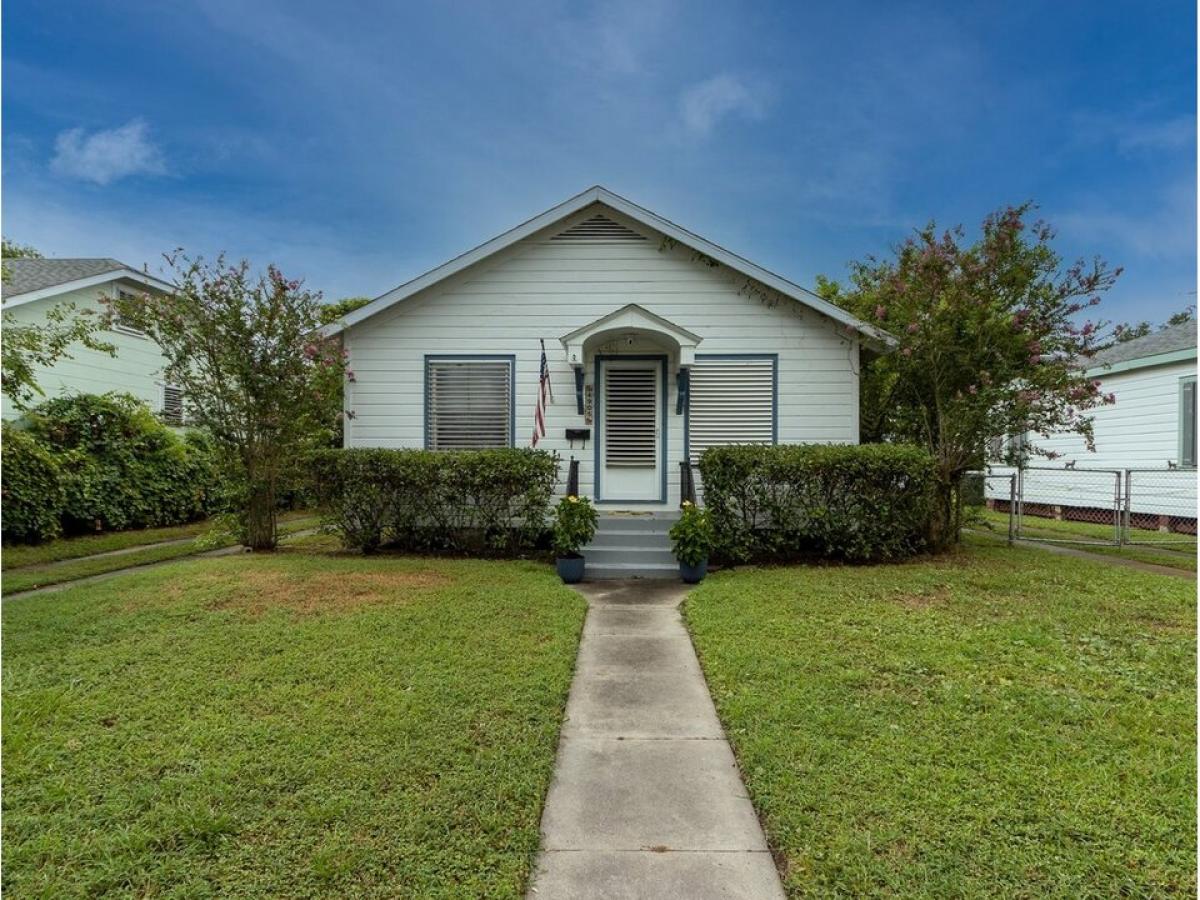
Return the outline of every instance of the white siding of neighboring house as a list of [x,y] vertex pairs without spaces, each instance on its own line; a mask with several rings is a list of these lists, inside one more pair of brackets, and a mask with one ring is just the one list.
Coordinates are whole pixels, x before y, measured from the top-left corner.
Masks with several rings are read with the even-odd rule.
[[[596,428],[577,414],[573,373],[558,338],[628,304],[634,303],[704,338],[697,354],[778,354],[778,442],[858,442],[858,343],[831,320],[785,297],[773,306],[742,290],[748,279],[724,267],[709,267],[684,246],[663,247],[660,236],[605,209],[605,214],[650,237],[646,242],[554,242],[547,238],[596,212],[594,207],[566,220],[348,329],[344,339],[356,380],[347,386],[347,405],[355,414],[345,429],[345,444],[352,447],[422,447],[424,443],[423,367],[425,354],[516,354],[516,447],[529,446],[539,374],[539,338],[545,342],[554,394],[540,448],[557,451],[563,458],[562,480],[571,452],[563,434],[567,427],[592,427],[593,441],[573,454],[580,460],[581,492],[592,496]],[[683,458],[684,416],[675,414],[677,359],[668,359],[668,506],[679,505],[679,461]],[[660,348],[642,344],[603,348],[605,353],[646,353]],[[586,384],[594,384],[594,361],[586,360]]]
[[[156,344],[147,338],[119,331],[98,332],[99,338],[117,347],[115,357],[77,345],[69,349],[69,358],[61,359],[49,368],[36,368],[36,379],[45,396],[32,400],[34,406],[43,400],[67,394],[88,393],[100,394],[113,391],[129,393],[143,400],[156,412],[162,408],[162,372],[165,362]],[[35,301],[5,310],[6,315],[22,323],[43,322],[49,309],[61,303],[73,302],[77,310],[92,309],[99,313],[104,310],[99,298],[104,293],[115,297],[116,283],[82,289]],[[19,415],[6,395],[2,397],[2,417],[11,420]]]
[[[1196,471],[1169,471],[1168,462],[1178,465],[1180,458],[1180,379],[1197,374],[1196,359],[1185,361],[1094,376],[1100,379],[1102,393],[1115,393],[1116,403],[1093,410],[1095,452],[1088,451],[1084,439],[1077,434],[1031,435],[1029,439],[1039,447],[1060,454],[1054,460],[1034,456],[1028,465],[1038,468],[1063,469],[1068,462],[1075,462],[1075,471],[1065,470],[1061,473],[1035,471],[1026,479],[1025,502],[1107,507],[1112,504],[1113,487],[1110,475],[1079,475],[1079,470],[1152,469],[1158,472],[1133,473],[1132,511],[1195,517],[1196,504]],[[1002,466],[994,471],[1007,472]]]

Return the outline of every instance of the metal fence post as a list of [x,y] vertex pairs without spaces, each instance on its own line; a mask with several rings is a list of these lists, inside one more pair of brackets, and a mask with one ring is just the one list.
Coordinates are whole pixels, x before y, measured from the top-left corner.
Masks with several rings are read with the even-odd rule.
[[1121,533],[1118,542],[1119,546],[1129,543],[1131,522],[1131,510],[1130,501],[1132,482],[1132,469],[1126,469],[1124,473],[1125,485],[1123,503],[1123,520]]
[[1008,543],[1011,545],[1014,541],[1014,520],[1017,491],[1017,475],[1014,473],[1009,476],[1010,488],[1008,526]]

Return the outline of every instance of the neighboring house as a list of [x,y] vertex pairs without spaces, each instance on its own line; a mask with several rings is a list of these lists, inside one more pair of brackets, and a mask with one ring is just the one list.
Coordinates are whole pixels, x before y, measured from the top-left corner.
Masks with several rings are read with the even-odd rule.
[[546,409],[545,436],[537,446],[580,461],[580,491],[608,509],[668,509],[680,503],[681,463],[716,445],[816,442],[857,443],[859,432],[859,374],[862,354],[884,350],[892,338],[815,295],[600,187],[594,187],[375,300],[324,329],[327,335],[341,334],[355,379],[346,385],[346,446],[444,449],[531,446],[544,341],[553,396]]
[[[37,382],[46,398],[78,393],[126,392],[140,398],[172,424],[181,424],[183,402],[179,391],[163,381],[162,372],[165,362],[156,344],[140,331],[117,323],[101,337],[116,348],[115,357],[77,345],[51,367],[35,369]],[[119,292],[171,291],[171,285],[112,259],[19,258],[3,260],[7,276],[2,287],[4,316],[20,323],[44,322],[47,311],[62,303],[74,303],[77,310],[105,311],[100,298],[117,296]],[[6,395],[2,399],[2,417],[8,420],[19,415]]]
[[[1083,470],[1102,470],[1106,473],[1135,470],[1130,499],[1131,512],[1191,519],[1194,528],[1196,501],[1197,430],[1196,423],[1197,327],[1193,321],[1164,328],[1146,336],[1115,345],[1092,358],[1087,374],[1100,381],[1102,393],[1115,395],[1115,403],[1092,410],[1095,452],[1089,452],[1082,437],[1076,434],[1030,435],[1039,448],[1056,454],[1052,460],[1032,456],[1027,464],[1039,471],[1027,481],[1024,499],[1027,505],[1034,504],[1103,509],[1111,506],[1114,480],[1100,475],[1083,477],[1074,473]],[[1046,468],[1065,469],[1061,475],[1044,472]],[[1009,471],[1003,467],[994,467],[995,472]]]

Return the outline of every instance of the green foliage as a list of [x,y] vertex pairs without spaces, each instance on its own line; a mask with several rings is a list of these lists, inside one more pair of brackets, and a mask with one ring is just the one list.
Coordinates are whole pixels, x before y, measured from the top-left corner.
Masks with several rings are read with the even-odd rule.
[[3,535],[5,541],[36,543],[57,537],[61,532],[60,518],[65,501],[62,470],[55,457],[29,434],[5,422],[2,429],[2,465]]
[[930,534],[935,465],[929,454],[920,448],[902,445],[783,445],[709,448],[699,460],[705,504],[712,525],[714,556],[732,562],[760,561],[771,562],[811,556],[860,562],[906,558],[926,547]]
[[[1102,324],[1075,321],[1079,312],[1096,305],[1121,273],[1099,260],[1066,265],[1053,247],[1054,232],[1045,222],[1026,223],[1032,207],[1027,204],[1002,210],[987,217],[978,240],[967,244],[961,227],[939,233],[932,222],[902,243],[890,260],[867,259],[851,266],[849,291],[822,278],[818,292],[862,318],[892,332],[899,347],[866,365],[863,376],[862,440],[909,442],[925,447],[936,460],[938,476],[935,540],[940,546],[958,539],[957,486],[964,473],[983,464],[987,440],[1001,434],[1076,432],[1092,445],[1091,408],[1113,401],[1085,374],[1089,360],[1106,342]],[[1026,447],[1034,455],[1053,456],[1033,440]]]
[[598,523],[598,514],[589,498],[569,495],[561,499],[555,510],[555,518],[553,530],[553,545],[556,555],[561,558],[577,556],[581,548],[592,540]]
[[[143,403],[128,394],[66,396],[48,401],[27,413],[24,436],[58,463],[63,496],[46,510],[61,518],[64,532],[78,532],[150,527],[188,522],[204,516],[220,501],[219,473],[210,447],[202,436],[193,435],[183,438],[161,423]],[[4,539],[21,539],[10,531],[6,515]]]
[[23,410],[44,393],[37,383],[35,369],[50,367],[63,358],[70,358],[69,349],[74,343],[99,352],[115,355],[115,346],[96,335],[105,325],[104,318],[92,310],[78,311],[74,303],[61,303],[49,309],[43,322],[37,323],[19,321],[7,311],[3,315],[4,340],[0,346],[0,385],[17,410]]
[[211,433],[231,486],[231,497],[241,514],[242,541],[254,549],[272,549],[277,541],[276,514],[280,492],[289,490],[299,473],[300,461],[307,450],[327,443],[336,426],[346,356],[338,344],[313,337],[321,317],[320,294],[301,289],[301,282],[287,279],[272,265],[263,277],[254,277],[247,262],[229,266],[221,256],[213,264],[180,256],[167,258],[174,270],[176,288],[173,293],[120,297],[109,304],[123,320],[146,332],[158,344],[167,360],[166,375],[187,396],[189,421]]
[[[1115,326],[1112,333],[1113,340],[1117,343],[1124,343],[1139,338],[1147,336],[1155,331],[1154,326],[1148,321],[1144,320],[1134,324],[1124,323]],[[1195,306],[1189,306],[1170,315],[1167,320],[1158,326],[1158,330],[1192,321],[1195,315]]]
[[669,535],[672,542],[674,555],[681,562],[689,566],[696,566],[708,558],[714,544],[714,535],[710,513],[688,501],[684,501],[680,517],[670,530]]
[[320,325],[328,325],[338,321],[350,313],[372,302],[372,298],[359,296],[357,297],[349,297],[322,305],[319,314]]
[[439,452],[411,449],[343,449],[316,451],[310,455],[313,489],[323,510],[325,527],[339,534],[345,546],[369,553],[386,544],[405,550],[515,556],[532,550],[545,531],[560,460],[554,453],[524,449]]

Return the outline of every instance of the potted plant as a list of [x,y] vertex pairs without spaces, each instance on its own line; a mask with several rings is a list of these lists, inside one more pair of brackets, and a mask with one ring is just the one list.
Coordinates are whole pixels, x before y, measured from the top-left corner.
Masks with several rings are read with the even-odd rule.
[[684,583],[693,584],[700,582],[706,576],[708,556],[713,543],[712,526],[707,512],[689,501],[683,501],[681,517],[671,528],[669,536],[673,544],[673,551],[679,563],[680,575]]
[[553,531],[553,543],[556,554],[557,571],[563,582],[570,584],[581,582],[584,574],[585,559],[578,551],[591,540],[595,532],[598,518],[595,510],[588,498],[569,495],[560,500],[555,512],[556,518]]

